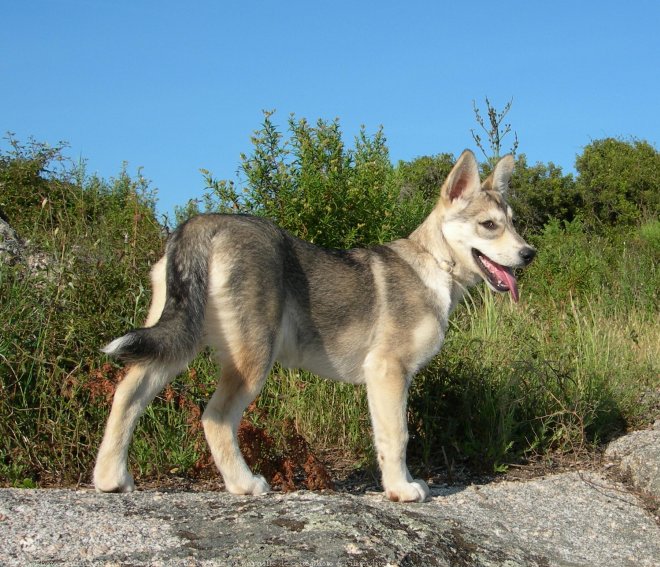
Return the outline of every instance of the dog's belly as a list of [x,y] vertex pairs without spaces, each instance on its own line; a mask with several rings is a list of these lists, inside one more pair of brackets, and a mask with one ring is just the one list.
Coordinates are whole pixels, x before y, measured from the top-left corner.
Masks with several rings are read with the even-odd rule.
[[322,377],[333,380],[356,384],[364,383],[362,368],[363,357],[348,354],[340,359],[329,357],[323,350],[315,349],[288,349],[284,348],[277,353],[276,360],[285,368],[305,370]]
[[313,321],[309,314],[295,309],[285,309],[276,338],[274,356],[275,360],[285,367],[303,369],[328,379],[356,384],[364,383],[362,366],[370,345],[364,337],[369,335],[369,325],[359,318],[348,325],[321,324],[319,320]]

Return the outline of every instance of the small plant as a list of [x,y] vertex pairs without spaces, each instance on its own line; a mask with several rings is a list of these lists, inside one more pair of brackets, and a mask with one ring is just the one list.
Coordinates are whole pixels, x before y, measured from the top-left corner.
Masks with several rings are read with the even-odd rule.
[[[502,156],[503,140],[508,134],[512,132],[510,124],[503,123],[512,106],[513,99],[509,100],[500,113],[491,103],[487,96],[485,99],[488,124],[482,115],[475,101],[473,101],[473,110],[475,114],[475,119],[486,136],[490,149],[490,154],[486,151],[483,138],[473,129],[471,129],[472,136],[477,146],[481,151],[489,164],[491,165],[495,162]],[[509,153],[515,154],[519,144],[517,133],[513,132],[514,140]]]

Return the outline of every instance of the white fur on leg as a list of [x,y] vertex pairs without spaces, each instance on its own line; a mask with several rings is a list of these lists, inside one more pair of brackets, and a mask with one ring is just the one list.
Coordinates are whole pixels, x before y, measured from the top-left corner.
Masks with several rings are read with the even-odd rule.
[[413,479],[405,463],[405,443],[402,448],[390,443],[382,438],[378,444],[379,462],[382,473],[382,480],[386,496],[390,500],[396,502],[424,502],[430,494],[427,484],[421,479]]
[[127,468],[126,464],[120,456],[109,453],[101,453],[100,451],[94,470],[93,478],[95,488],[97,492],[118,492],[125,493],[134,491],[135,487],[133,478]]
[[128,449],[133,431],[140,416],[155,396],[179,371],[180,367],[155,367],[139,364],[132,366],[126,376],[119,384],[117,388],[94,470],[94,485],[98,492],[130,492],[134,490],[134,480],[127,467]]
[[225,368],[215,392],[209,401],[202,417],[203,428],[216,465],[223,477],[228,492],[240,495],[261,495],[270,491],[270,487],[264,477],[252,474],[241,453],[237,438],[237,429],[245,407],[255,398],[265,378],[266,374],[255,380],[257,387],[250,387],[244,380],[242,375],[230,368]]
[[393,486],[386,488],[386,495],[389,500],[396,502],[424,502],[428,497],[430,493],[428,486],[423,480],[418,479],[411,482],[399,483]]
[[242,495],[261,495],[270,491],[270,486],[262,475],[254,475],[246,464],[238,446],[233,426],[222,421],[219,414],[212,409],[213,397],[204,413],[202,420],[206,438],[216,465],[224,480],[227,491],[233,494]]
[[397,361],[388,362],[384,353],[373,352],[368,355],[363,366],[367,380],[367,393],[379,463],[382,475],[382,480],[386,495],[390,500],[400,502],[423,502],[429,496],[429,488],[423,480],[413,480],[406,465],[406,453],[408,438],[406,410],[408,382]]
[[241,479],[236,478],[229,480],[225,479],[225,485],[228,492],[238,495],[249,495],[258,496],[270,492],[270,486],[263,476],[259,475],[250,474]]

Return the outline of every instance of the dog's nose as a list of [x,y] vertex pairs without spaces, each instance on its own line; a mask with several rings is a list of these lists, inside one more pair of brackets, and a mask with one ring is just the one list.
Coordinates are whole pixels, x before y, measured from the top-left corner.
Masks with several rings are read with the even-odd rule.
[[525,265],[529,264],[533,260],[536,255],[536,250],[533,248],[528,246],[523,248],[522,248],[519,253],[521,257],[525,263]]

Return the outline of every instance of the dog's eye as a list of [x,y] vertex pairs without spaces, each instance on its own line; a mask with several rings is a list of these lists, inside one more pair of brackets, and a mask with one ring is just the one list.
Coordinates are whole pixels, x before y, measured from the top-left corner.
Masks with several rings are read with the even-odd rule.
[[492,230],[496,229],[496,224],[492,220],[489,220],[482,222],[479,224],[488,230]]

